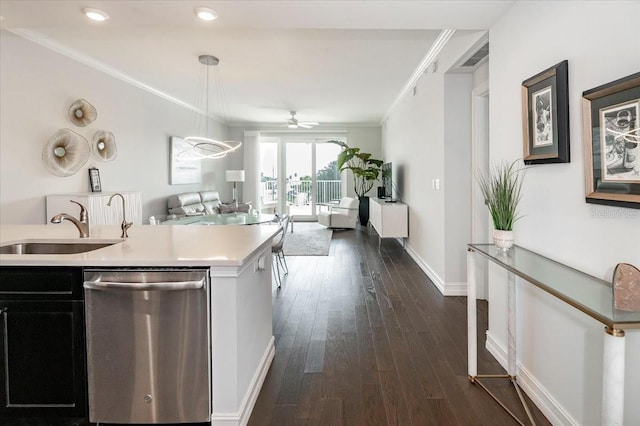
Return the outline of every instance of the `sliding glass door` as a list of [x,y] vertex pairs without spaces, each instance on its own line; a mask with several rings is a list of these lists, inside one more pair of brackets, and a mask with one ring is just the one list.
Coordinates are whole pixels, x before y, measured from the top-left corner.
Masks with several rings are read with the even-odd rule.
[[279,139],[271,138],[260,143],[260,188],[261,210],[268,211],[286,212],[299,221],[312,221],[317,219],[317,214],[321,204],[333,202],[340,199],[342,192],[341,175],[337,168],[337,157],[340,151],[339,146],[320,139],[287,137]]
[[318,204],[336,202],[340,200],[342,192],[342,188],[341,175],[337,166],[337,157],[341,150],[338,145],[331,143],[315,143],[316,161],[315,173],[316,183],[316,199]]
[[260,200],[259,207],[263,213],[275,213],[278,208],[280,195],[278,182],[279,170],[278,152],[279,144],[277,141],[270,142],[265,141],[260,143],[259,156],[259,194]]
[[314,178],[313,173],[314,153],[314,142],[285,142],[286,186],[286,199],[287,211],[294,219],[313,220],[314,216],[314,205],[316,199],[314,195]]

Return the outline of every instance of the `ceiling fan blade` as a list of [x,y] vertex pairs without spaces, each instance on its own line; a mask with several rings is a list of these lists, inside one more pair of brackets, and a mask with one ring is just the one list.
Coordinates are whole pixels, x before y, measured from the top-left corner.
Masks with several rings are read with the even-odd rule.
[[317,122],[304,122],[300,123],[300,122],[297,124],[303,124],[309,126],[316,126],[320,124]]
[[298,123],[298,127],[304,128],[306,129],[310,129],[312,126],[307,123]]

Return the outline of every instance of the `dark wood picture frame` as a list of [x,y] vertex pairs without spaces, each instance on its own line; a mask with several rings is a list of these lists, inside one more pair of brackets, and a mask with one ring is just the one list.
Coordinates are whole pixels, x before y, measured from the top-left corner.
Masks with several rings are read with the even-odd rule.
[[583,92],[582,97],[583,123],[583,138],[585,157],[585,182],[586,202],[600,204],[640,209],[640,72],[628,76]]
[[99,169],[95,168],[89,168],[88,170],[89,176],[89,180],[91,192],[100,192],[102,191],[100,178]]
[[565,163],[570,161],[568,78],[568,61],[565,60],[522,82],[523,153],[524,164]]

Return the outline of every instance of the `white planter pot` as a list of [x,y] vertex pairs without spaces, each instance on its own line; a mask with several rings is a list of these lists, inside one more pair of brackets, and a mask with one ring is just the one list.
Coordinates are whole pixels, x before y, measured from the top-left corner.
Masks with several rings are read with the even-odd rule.
[[512,247],[514,240],[513,231],[498,230],[494,230],[493,237],[494,245],[499,248],[505,251]]

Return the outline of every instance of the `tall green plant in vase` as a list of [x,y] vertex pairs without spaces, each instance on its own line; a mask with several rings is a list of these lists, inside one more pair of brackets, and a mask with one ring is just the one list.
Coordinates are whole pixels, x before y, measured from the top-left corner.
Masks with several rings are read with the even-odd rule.
[[333,140],[328,142],[340,145],[343,149],[338,156],[337,161],[339,171],[348,170],[352,171],[354,182],[354,191],[357,195],[359,199],[359,217],[361,225],[367,225],[369,218],[369,200],[366,195],[378,179],[381,172],[382,160],[374,159],[370,153],[361,152],[360,148],[350,147],[343,141]]
[[491,170],[488,176],[481,174],[476,174],[480,188],[491,216],[494,227],[494,232],[493,239],[496,246],[505,251],[509,249],[513,244],[513,226],[516,221],[521,218],[518,209],[518,205],[521,199],[521,194],[523,179],[523,169],[517,167],[519,159],[509,164],[505,162],[495,165]]

